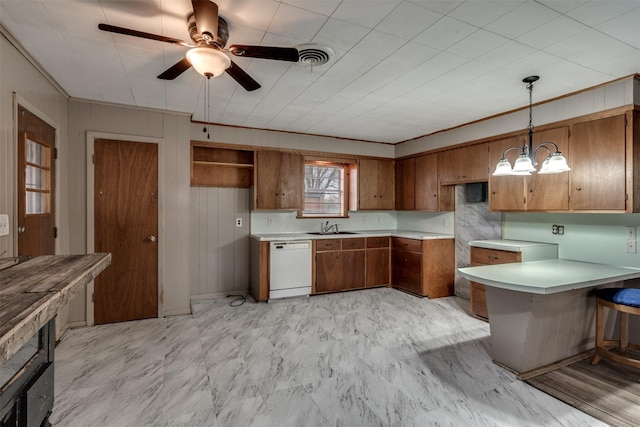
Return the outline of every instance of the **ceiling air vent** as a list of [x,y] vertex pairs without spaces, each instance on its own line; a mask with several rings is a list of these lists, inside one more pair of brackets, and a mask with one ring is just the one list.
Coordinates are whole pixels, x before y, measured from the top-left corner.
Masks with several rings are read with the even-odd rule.
[[334,54],[332,50],[328,47],[315,44],[303,44],[295,46],[299,53],[299,63],[315,66],[320,66],[326,64],[333,58]]

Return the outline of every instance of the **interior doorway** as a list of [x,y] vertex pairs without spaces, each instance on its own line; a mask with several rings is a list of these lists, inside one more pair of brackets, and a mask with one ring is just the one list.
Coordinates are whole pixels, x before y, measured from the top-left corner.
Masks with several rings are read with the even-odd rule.
[[18,103],[17,163],[17,208],[18,216],[16,221],[18,234],[17,243],[17,256],[34,256],[55,254],[55,239],[57,235],[57,230],[55,224],[55,188],[56,130],[51,126]]
[[94,323],[99,324],[158,317],[158,144],[95,138],[93,159],[94,163],[93,220],[95,252],[108,252],[112,254],[112,265],[94,280]]

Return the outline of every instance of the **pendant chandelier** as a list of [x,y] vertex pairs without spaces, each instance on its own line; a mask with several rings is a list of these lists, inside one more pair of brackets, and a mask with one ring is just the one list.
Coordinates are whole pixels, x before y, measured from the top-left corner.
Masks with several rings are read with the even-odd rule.
[[[502,157],[497,164],[493,176],[529,175],[537,169],[536,154],[539,149],[543,148],[547,150],[548,154],[547,158],[544,160],[538,173],[541,174],[550,174],[564,172],[570,170],[566,160],[555,143],[551,142],[544,142],[533,148],[532,102],[532,97],[533,83],[539,80],[539,76],[530,76],[523,79],[523,83],[527,83],[527,88],[529,92],[529,113],[528,142],[524,143],[522,147],[510,147],[503,151]],[[506,156],[507,152],[517,150],[521,153],[512,167]]]

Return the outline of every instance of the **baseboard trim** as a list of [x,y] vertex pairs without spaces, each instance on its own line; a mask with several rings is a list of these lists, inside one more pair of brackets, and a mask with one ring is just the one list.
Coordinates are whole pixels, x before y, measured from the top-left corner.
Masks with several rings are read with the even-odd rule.
[[242,295],[248,292],[250,290],[235,290],[223,292],[214,293],[206,294],[191,296],[190,298],[191,302],[202,300],[214,299],[221,298],[225,298],[232,294],[235,295]]
[[181,315],[188,315],[192,314],[190,308],[189,309],[185,309],[169,311],[165,311],[162,313],[162,317],[172,316]]

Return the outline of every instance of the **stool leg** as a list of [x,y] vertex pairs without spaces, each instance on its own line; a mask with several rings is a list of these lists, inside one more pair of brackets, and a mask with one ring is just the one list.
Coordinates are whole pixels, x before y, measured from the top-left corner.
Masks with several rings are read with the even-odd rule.
[[596,337],[595,352],[591,362],[592,365],[596,365],[600,362],[601,358],[600,352],[603,346],[604,336],[604,328],[603,315],[604,307],[596,300]]
[[626,355],[628,344],[629,336],[628,338],[629,330],[629,314],[625,312],[621,312],[620,329],[621,327],[620,334],[620,355]]

